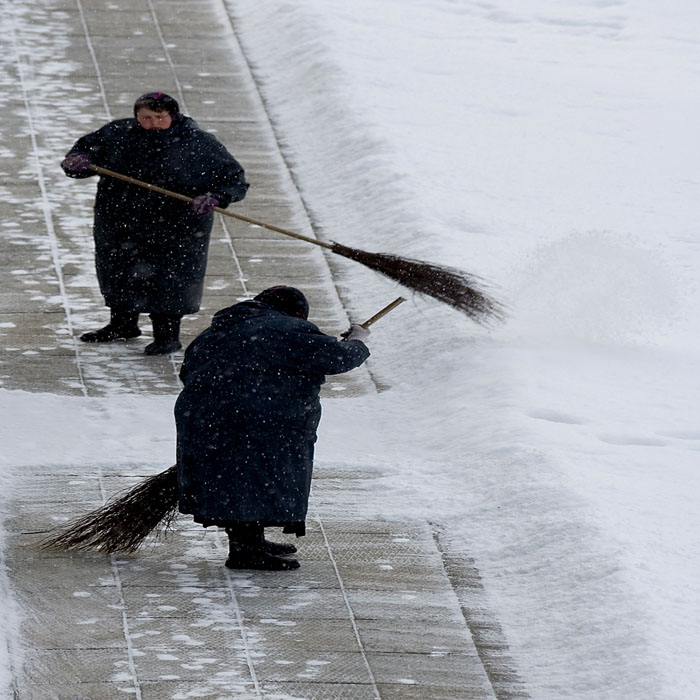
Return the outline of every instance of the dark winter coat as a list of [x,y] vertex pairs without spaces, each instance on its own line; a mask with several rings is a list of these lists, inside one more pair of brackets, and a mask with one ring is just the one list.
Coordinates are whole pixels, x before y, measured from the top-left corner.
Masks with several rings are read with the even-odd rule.
[[221,310],[214,316],[211,327],[198,336],[187,349],[180,376],[185,386],[174,407],[177,429],[177,456],[181,512],[193,514],[198,522],[259,521],[269,525],[284,525],[303,522],[307,513],[316,430],[321,416],[319,393],[326,375],[343,373],[361,365],[369,355],[367,347],[359,340],[341,341],[324,334],[312,323],[276,310],[260,302],[249,301]]
[[[199,216],[193,212],[190,204],[107,176],[101,176],[97,189],[94,226],[97,277],[107,306],[119,310],[182,315],[198,311],[201,300],[213,215]],[[214,136],[201,130],[190,117],[175,117],[171,127],[164,130],[146,130],[133,118],[114,121],[78,140],[69,153],[86,153],[94,164],[191,197],[209,193],[225,208],[231,202],[243,199],[248,188],[242,167]],[[80,173],[65,172],[69,177],[82,178],[96,174],[88,170]]]

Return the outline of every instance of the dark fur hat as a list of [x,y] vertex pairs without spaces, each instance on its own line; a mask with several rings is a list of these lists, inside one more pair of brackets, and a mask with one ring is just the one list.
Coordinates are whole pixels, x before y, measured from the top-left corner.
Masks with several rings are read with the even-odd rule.
[[254,297],[254,300],[264,303],[275,309],[283,312],[289,315],[307,319],[309,311],[309,305],[307,299],[301,291],[291,286],[279,285],[267,289]]

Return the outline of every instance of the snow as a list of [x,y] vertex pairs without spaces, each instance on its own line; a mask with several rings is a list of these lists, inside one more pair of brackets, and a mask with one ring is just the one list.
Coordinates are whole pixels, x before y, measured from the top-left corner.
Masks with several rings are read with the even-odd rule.
[[[369,506],[387,517],[428,516],[442,523],[481,571],[532,698],[689,698],[700,691],[697,509],[699,385],[697,179],[700,146],[693,129],[698,117],[697,6],[684,1],[662,9],[654,2],[476,2],[440,0],[338,3],[313,0],[290,3],[249,1],[228,3],[308,207],[327,237],[351,245],[451,263],[484,277],[510,310],[508,323],[487,333],[417,298],[377,326],[372,337],[373,371],[393,388],[362,407],[344,402],[327,405],[320,458],[342,464],[349,449],[363,467],[380,469],[383,492]],[[361,297],[387,298],[390,285],[347,265],[357,306]],[[347,409],[356,427],[349,438],[335,415]]]
[[[325,401],[317,465],[376,471],[378,483],[365,504],[367,517],[428,519],[445,527],[454,548],[474,559],[529,693],[538,700],[686,700],[700,695],[700,510],[695,502],[700,491],[700,345],[697,270],[700,259],[698,168],[698,5],[688,0],[661,5],[651,0],[552,1],[370,0],[228,0],[228,7],[305,200],[324,237],[350,245],[447,263],[482,276],[510,311],[504,325],[483,329],[432,301],[414,297],[372,328],[372,370],[389,390],[371,397]],[[0,467],[3,494],[12,490],[1,468],[33,464],[91,465],[95,455],[119,454],[118,462],[169,465],[174,455],[173,397],[114,396],[106,400],[0,391],[4,439]],[[354,263],[341,264],[354,318],[382,306],[403,290]],[[3,630],[17,629],[17,610],[3,605]],[[0,680],[7,678],[6,644],[0,644]],[[0,594],[11,603],[4,569],[0,566]]]

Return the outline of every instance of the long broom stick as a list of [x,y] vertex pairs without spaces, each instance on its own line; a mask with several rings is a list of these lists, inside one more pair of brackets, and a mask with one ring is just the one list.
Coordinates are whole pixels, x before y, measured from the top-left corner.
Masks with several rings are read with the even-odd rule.
[[[125,552],[135,552],[153,530],[160,526],[162,531],[168,530],[178,514],[178,487],[177,464],[160,473],[148,477],[125,493],[116,496],[105,505],[94,510],[70,524],[56,535],[42,541],[39,546],[46,550],[97,551],[106,553]],[[362,327],[368,327],[402,303],[406,299],[399,297],[362,323]]]
[[[505,314],[502,305],[481,290],[476,277],[458,269],[386,253],[372,253],[349,247],[336,242],[328,243],[215,206],[215,212],[328,249],[332,252],[356,261],[386,276],[415,291],[432,297],[465,313],[474,321],[485,324],[493,320],[502,320]],[[96,165],[89,165],[89,169],[101,175],[105,175],[190,203],[193,198],[166,189]]]

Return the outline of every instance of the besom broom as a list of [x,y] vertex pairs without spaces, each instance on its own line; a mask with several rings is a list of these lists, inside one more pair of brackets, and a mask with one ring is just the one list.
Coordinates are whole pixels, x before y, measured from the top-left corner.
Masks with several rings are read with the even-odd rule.
[[[419,293],[432,297],[464,313],[477,323],[485,324],[493,320],[502,320],[505,314],[502,305],[479,288],[477,277],[458,269],[387,253],[373,253],[349,247],[335,242],[329,243],[224,209],[215,206],[215,212],[288,236],[325,248],[337,254],[360,263]],[[101,175],[112,177],[143,188],[190,203],[192,198],[96,165],[91,164],[88,168]]]
[[[67,526],[57,534],[42,541],[39,546],[47,550],[78,551],[94,551],[106,553],[135,552],[154,530],[167,531],[178,515],[178,487],[177,464],[164,471],[145,479],[122,495],[118,494],[104,505],[88,513]],[[406,300],[399,297],[361,324],[367,328]]]

